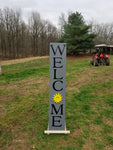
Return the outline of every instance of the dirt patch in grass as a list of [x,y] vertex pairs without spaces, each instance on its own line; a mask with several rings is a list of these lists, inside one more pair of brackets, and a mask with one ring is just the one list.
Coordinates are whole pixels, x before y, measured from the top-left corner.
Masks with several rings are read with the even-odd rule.
[[21,83],[19,88],[20,90],[20,92],[25,91],[26,91],[27,95],[29,92],[37,94],[45,92],[48,88],[49,86],[49,81],[47,77],[39,77],[41,78],[37,77],[39,78],[34,78],[26,79],[20,82]]
[[103,119],[104,123],[108,125],[113,126],[113,120],[103,117]]
[[102,128],[98,125],[90,124],[89,128],[90,132],[91,132],[95,133],[93,132],[97,133],[97,137],[98,135],[102,130]]
[[[107,82],[111,81],[113,78],[113,70],[107,71],[109,72],[109,76],[106,76],[104,71],[103,70],[99,70],[95,68],[86,68],[81,75],[77,77],[75,73],[75,78],[73,82],[68,82],[67,85],[67,90],[69,91],[73,90],[71,91],[76,90],[74,91],[79,92],[79,88],[84,85],[87,84],[94,83],[96,82],[100,84],[100,83]],[[108,91],[112,93],[112,90]],[[100,94],[104,95],[101,93],[100,93]]]
[[26,133],[22,134],[23,133],[18,131],[18,133],[14,133],[14,136],[12,140],[12,145],[10,146],[9,144],[8,146],[7,148],[6,146],[7,150],[20,150],[18,149],[29,150],[33,148],[31,146],[30,148],[29,138],[28,140],[28,135],[24,134]]
[[49,58],[49,56],[43,56],[39,57],[40,56],[36,57],[23,58],[11,60],[6,60],[0,61],[0,65],[8,65],[13,64],[26,62],[32,60],[38,59]]
[[16,96],[22,97],[30,95],[32,93],[37,94],[45,92],[47,89],[48,91],[49,86],[49,82],[48,78],[44,77],[40,77],[42,78],[33,78],[27,79],[17,82],[10,82],[10,83],[6,85],[2,85],[0,86],[0,90],[4,91],[2,92],[4,93],[0,95],[0,104],[3,100],[3,102],[7,100],[11,100],[12,99]]
[[[26,62],[32,60],[38,59],[49,58],[49,56],[39,56],[37,57],[32,57],[24,58],[9,60],[4,60],[0,61],[0,66],[4,65],[8,65],[13,64]],[[68,55],[67,60],[77,60],[86,58],[90,58],[90,56],[84,55],[80,55],[78,56],[69,56]]]
[[[89,126],[88,130],[89,130],[89,136],[88,139],[85,139],[85,144],[83,145],[83,150],[92,150],[92,149],[95,149],[96,150],[95,144],[96,144],[95,141],[92,140],[92,137],[95,138],[96,140],[100,140],[99,134],[101,132],[102,129],[101,128],[100,126],[97,125],[91,124]],[[93,135],[93,136],[92,136]]]
[[72,90],[76,90],[74,91],[79,92],[79,88],[83,85],[90,83],[92,80],[93,79],[89,78],[92,74],[92,69],[90,70],[85,70],[80,76],[76,78],[76,73],[75,76],[75,80],[71,83],[70,81],[67,85],[67,90],[71,91]]
[[81,135],[82,133],[83,135],[83,133],[82,129],[75,129],[71,134],[72,137],[77,137]]

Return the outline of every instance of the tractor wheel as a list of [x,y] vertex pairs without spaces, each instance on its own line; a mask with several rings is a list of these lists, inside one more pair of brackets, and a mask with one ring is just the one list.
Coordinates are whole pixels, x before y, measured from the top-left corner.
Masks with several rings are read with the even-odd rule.
[[110,64],[110,60],[108,59],[110,58],[106,59],[106,66],[109,66]]
[[94,66],[98,66],[98,60],[96,59],[94,59],[94,63],[93,64]]

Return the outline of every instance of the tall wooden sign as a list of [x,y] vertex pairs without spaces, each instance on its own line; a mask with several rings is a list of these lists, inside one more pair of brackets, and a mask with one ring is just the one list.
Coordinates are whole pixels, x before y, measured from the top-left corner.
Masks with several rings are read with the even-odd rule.
[[49,92],[49,121],[48,130],[44,132],[48,134],[53,133],[62,133],[66,134],[71,132],[66,130],[65,119],[65,90],[66,84],[65,86],[66,74],[66,43],[50,43],[50,75]]

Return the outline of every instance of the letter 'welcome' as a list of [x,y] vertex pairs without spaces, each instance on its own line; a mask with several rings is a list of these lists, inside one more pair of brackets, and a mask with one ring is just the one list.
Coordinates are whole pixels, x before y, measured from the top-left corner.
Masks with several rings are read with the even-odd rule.
[[66,71],[66,43],[50,43],[50,74],[49,91],[49,121],[48,130],[44,132],[48,134],[53,133],[62,133],[67,134],[65,133],[70,133],[70,131],[66,131],[65,120],[65,83],[66,77],[65,79]]

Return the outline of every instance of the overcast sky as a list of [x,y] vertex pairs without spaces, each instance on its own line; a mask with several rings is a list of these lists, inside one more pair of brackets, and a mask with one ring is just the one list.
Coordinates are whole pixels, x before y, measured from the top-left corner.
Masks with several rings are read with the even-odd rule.
[[9,7],[9,8],[18,9],[20,8],[22,13],[22,16],[25,18],[30,15],[30,12],[35,11],[39,12],[43,19],[47,19],[51,21],[53,24],[58,25],[58,19],[62,12],[66,14],[70,11],[75,12],[77,11],[81,13],[86,21],[93,20],[97,21],[99,23],[112,23],[113,21],[113,0],[0,0],[0,8]]

